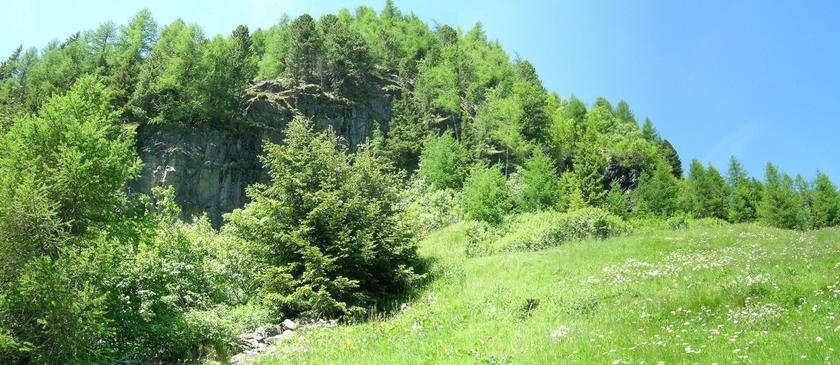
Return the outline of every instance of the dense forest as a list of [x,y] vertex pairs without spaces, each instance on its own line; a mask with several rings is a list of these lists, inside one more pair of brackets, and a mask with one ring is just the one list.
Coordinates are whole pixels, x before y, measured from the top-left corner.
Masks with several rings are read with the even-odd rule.
[[[755,223],[788,229],[808,230],[840,225],[840,195],[828,176],[818,172],[814,180],[789,176],[768,162],[763,180],[749,176],[733,156],[726,172],[694,160],[685,172],[676,148],[646,119],[637,119],[627,102],[599,98],[588,104],[574,97],[563,98],[545,88],[529,61],[511,57],[498,42],[489,39],[479,23],[466,32],[446,25],[429,26],[414,15],[401,12],[389,1],[381,12],[365,7],[315,19],[305,14],[295,19],[283,18],[271,28],[251,30],[241,25],[228,35],[206,36],[199,26],[178,20],[161,27],[146,9],[122,26],[109,22],[38,49],[16,49],[0,66],[0,360],[4,363],[117,363],[170,362],[207,357],[224,358],[237,351],[237,334],[287,318],[336,319],[351,323],[390,309],[425,285],[428,263],[417,254],[417,240],[430,231],[460,220],[470,221],[471,255],[482,255],[502,248],[484,244],[528,214],[548,211],[563,230],[562,238],[514,244],[533,249],[580,237],[612,235],[646,225],[681,225],[697,219]],[[184,219],[173,188],[164,185],[146,192],[127,188],[143,169],[135,141],[136,129],[148,126],[251,128],[243,107],[246,90],[264,79],[298,92],[313,90],[344,105],[362,105],[378,94],[388,99],[386,120],[367,120],[365,140],[348,144],[342,131],[299,114],[287,122],[282,143],[264,142],[261,160],[264,179],[247,187],[247,203],[225,216],[219,228],[206,215]]]

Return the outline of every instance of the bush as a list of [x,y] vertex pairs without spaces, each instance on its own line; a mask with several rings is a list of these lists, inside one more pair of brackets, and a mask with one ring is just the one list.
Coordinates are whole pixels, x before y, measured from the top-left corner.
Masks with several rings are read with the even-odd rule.
[[432,231],[460,221],[463,217],[463,207],[459,193],[451,189],[432,190],[422,178],[416,178],[411,180],[403,195],[401,203],[405,208],[407,219],[412,222],[412,227],[418,236],[426,234]]
[[484,221],[493,224],[497,224],[501,223],[505,215],[510,213],[512,206],[511,199],[506,179],[499,168],[495,166],[491,167],[486,167],[482,165],[476,165],[471,169],[470,174],[464,184],[464,203],[466,215],[471,219]]
[[256,258],[258,291],[261,300],[273,309],[277,317],[299,315],[316,318],[333,317],[354,317],[362,315],[368,307],[389,302],[422,276],[417,273],[418,262],[415,239],[403,209],[398,203],[400,196],[400,176],[393,173],[390,164],[374,154],[368,146],[361,146],[355,155],[348,154],[332,131],[315,133],[312,123],[302,118],[296,118],[287,127],[285,145],[268,145],[263,160],[271,181],[269,185],[259,185],[248,189],[251,204],[227,216],[231,233],[248,242]]
[[23,273],[8,292],[0,311],[14,336],[27,344],[26,348],[22,348],[3,354],[4,358],[0,358],[5,363],[102,363],[113,353],[113,349],[105,345],[113,343],[116,338],[116,334],[107,315],[108,311],[102,291],[72,273],[73,261],[65,259],[53,259],[41,255],[29,261],[23,269]]
[[418,173],[433,189],[453,189],[458,190],[462,187],[466,173],[466,152],[459,142],[448,132],[436,137],[432,136],[425,141],[420,158]]
[[688,222],[690,219],[688,215],[684,213],[679,213],[669,218],[665,221],[665,225],[670,229],[676,230],[679,229],[683,229],[688,228]]
[[505,224],[495,227],[484,222],[470,222],[467,227],[466,252],[467,256],[478,256],[492,254],[505,251],[533,251],[558,246],[571,241],[590,239],[602,239],[624,233],[628,230],[628,225],[618,217],[598,208],[586,208],[567,213],[560,213],[551,211],[545,212],[512,216]]

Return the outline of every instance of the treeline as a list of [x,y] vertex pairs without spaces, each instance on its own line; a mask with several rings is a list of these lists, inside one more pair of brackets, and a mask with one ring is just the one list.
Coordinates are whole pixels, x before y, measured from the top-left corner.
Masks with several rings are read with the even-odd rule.
[[[545,89],[529,61],[511,58],[497,42],[488,39],[480,24],[466,32],[444,25],[431,28],[413,15],[403,14],[389,1],[380,13],[366,7],[314,19],[307,14],[263,30],[238,27],[228,36],[206,37],[198,26],[176,21],[160,29],[148,11],[142,11],[124,27],[108,23],[39,50],[16,50],[0,67],[0,359],[5,363],[136,363],[226,356],[237,347],[236,334],[287,317],[360,319],[411,292],[425,278],[415,241],[423,231],[465,218],[500,227],[518,212],[584,212],[576,215],[554,217],[572,230],[582,223],[595,227],[571,235],[549,226],[550,242],[611,233],[621,219],[664,219],[684,215],[740,222],[757,221],[784,228],[818,228],[840,224],[840,200],[835,186],[822,173],[812,182],[785,175],[769,164],[764,182],[747,176],[734,158],[726,178],[713,167],[694,161],[685,177],[677,151],[646,119],[639,123],[628,104],[599,98],[589,106],[574,97],[564,99]],[[389,121],[370,121],[377,131],[351,154],[331,131],[318,131],[304,118],[297,118],[286,128],[284,145],[267,145],[262,161],[271,181],[248,188],[250,204],[226,216],[223,228],[214,231],[204,217],[191,224],[179,221],[171,190],[160,189],[150,196],[127,194],[125,187],[140,171],[131,125],[138,123],[238,125],[242,91],[256,79],[282,78],[354,101],[364,100],[372,88],[385,88],[392,98]]]

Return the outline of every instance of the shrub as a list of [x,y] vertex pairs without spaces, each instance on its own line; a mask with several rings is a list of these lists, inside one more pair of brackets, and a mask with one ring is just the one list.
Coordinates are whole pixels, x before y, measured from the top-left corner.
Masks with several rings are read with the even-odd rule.
[[5,317],[14,336],[27,344],[26,348],[19,348],[4,355],[0,360],[6,363],[20,362],[25,363],[102,363],[112,354],[113,349],[103,345],[112,343],[117,338],[107,314],[108,310],[104,296],[98,288],[85,282],[83,277],[72,274],[73,261],[65,259],[54,259],[44,256],[39,256],[28,262],[21,275],[7,293],[0,312]]
[[300,315],[311,317],[352,317],[362,315],[367,307],[388,302],[422,277],[417,273],[418,261],[414,236],[399,201],[400,176],[393,173],[390,164],[374,154],[368,146],[361,146],[354,156],[349,155],[332,132],[315,133],[312,123],[302,118],[296,118],[287,127],[285,145],[268,145],[263,160],[270,177],[270,184],[251,187],[248,192],[251,202],[244,208],[229,215],[230,232],[248,242],[256,258],[258,289],[261,300],[273,309],[278,317]]
[[448,133],[441,134],[443,135],[429,137],[425,142],[420,158],[418,173],[433,189],[453,189],[458,190],[462,187],[466,173],[466,152],[459,142]]
[[560,213],[551,211],[513,216],[501,226],[495,226],[482,222],[470,222],[467,227],[466,252],[467,256],[478,256],[491,254],[504,251],[533,251],[558,246],[571,241],[590,239],[602,239],[628,231],[628,225],[618,217],[598,208],[586,208],[567,213]]
[[404,192],[401,203],[405,208],[407,219],[412,222],[412,227],[418,236],[460,221],[463,217],[463,207],[459,193],[451,189],[445,189],[435,190],[430,188],[422,178],[415,178],[410,181],[407,188]]
[[669,218],[665,221],[665,225],[670,229],[676,230],[679,229],[683,229],[688,228],[688,222],[690,219],[688,215],[684,213],[678,213],[673,216]]
[[501,223],[505,215],[509,214],[512,207],[510,195],[506,179],[499,168],[495,166],[490,167],[486,167],[482,165],[476,165],[471,169],[470,174],[464,184],[464,200],[465,212],[468,217],[475,220],[481,220],[493,224],[497,224]]

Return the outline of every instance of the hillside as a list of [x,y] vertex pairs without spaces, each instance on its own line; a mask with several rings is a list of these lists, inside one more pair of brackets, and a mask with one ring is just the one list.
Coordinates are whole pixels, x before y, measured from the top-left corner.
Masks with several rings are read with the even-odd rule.
[[[840,231],[793,232],[750,225],[698,225],[681,230],[657,229],[602,241],[582,241],[540,252],[500,254],[477,258],[465,258],[465,225],[457,224],[435,232],[421,243],[421,254],[434,259],[435,278],[425,291],[414,296],[400,313],[351,326],[307,331],[276,350],[280,354],[263,356],[254,363],[373,364],[443,363],[524,364],[593,363],[601,364],[746,363],[837,363],[837,350],[840,346],[840,296],[837,273],[840,255]],[[530,298],[539,302],[528,310]]]
[[387,1],[381,12],[367,7],[319,16],[282,17],[265,30],[239,25],[228,34],[212,35],[180,19],[160,26],[149,10],[141,10],[124,25],[108,22],[37,48],[19,48],[0,64],[0,364],[158,364],[240,362],[261,354],[263,362],[364,363],[501,363],[680,362],[804,360],[832,362],[837,326],[833,317],[840,193],[828,176],[818,171],[813,179],[789,175],[768,161],[763,178],[751,177],[733,155],[725,172],[695,159],[684,165],[674,145],[624,100],[581,100],[547,90],[531,62],[511,55],[477,23],[469,29],[427,23]]

